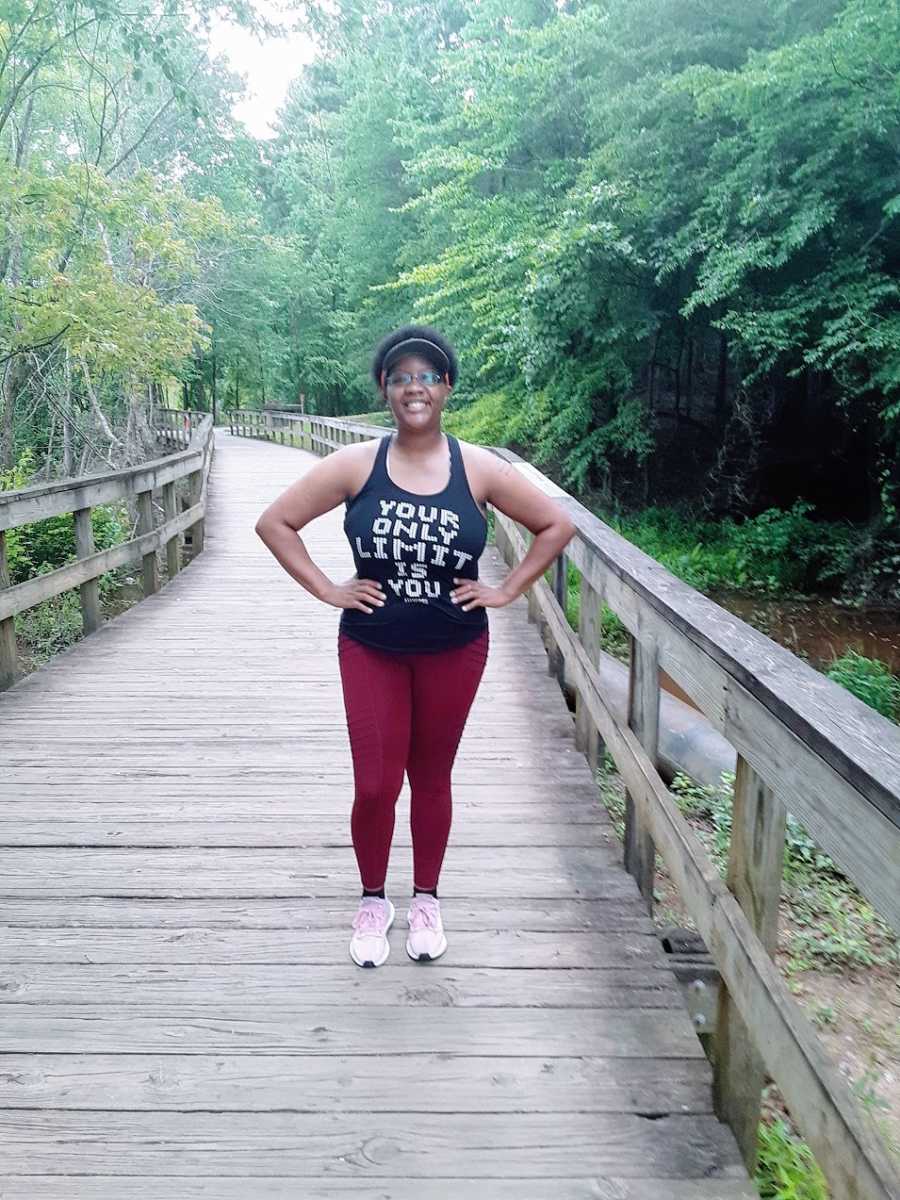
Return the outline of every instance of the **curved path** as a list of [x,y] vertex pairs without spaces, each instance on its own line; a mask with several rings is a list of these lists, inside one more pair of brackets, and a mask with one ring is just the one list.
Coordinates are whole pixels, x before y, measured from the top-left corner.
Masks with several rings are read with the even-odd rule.
[[[283,573],[252,532],[256,516],[273,496],[315,460],[303,452],[217,433],[205,552],[169,585],[0,697],[0,1199],[5,1200],[325,1200],[728,1200],[752,1197],[732,1136],[711,1113],[711,1075],[572,733],[572,723],[523,600],[491,615],[492,652],[455,770],[455,822],[440,888],[451,949],[438,964],[413,964],[405,957],[403,919],[411,876],[406,795],[402,796],[388,887],[399,908],[389,961],[378,971],[359,971],[347,957],[348,926],[359,895],[348,821],[352,784],[336,661],[337,612],[313,601]],[[353,568],[336,512],[318,520],[304,535],[324,571],[345,578]],[[499,576],[500,560],[489,548],[482,570]]]

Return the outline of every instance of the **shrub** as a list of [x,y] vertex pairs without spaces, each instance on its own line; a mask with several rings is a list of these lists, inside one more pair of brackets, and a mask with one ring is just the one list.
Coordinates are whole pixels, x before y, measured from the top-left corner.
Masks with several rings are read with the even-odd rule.
[[770,1124],[762,1123],[759,1128],[759,1149],[756,1181],[762,1200],[828,1200],[827,1185],[807,1145],[795,1137],[784,1120],[776,1120]]
[[691,586],[703,592],[740,589],[774,596],[805,590],[836,590],[850,569],[857,535],[849,525],[835,522],[817,522],[811,517],[812,506],[799,501],[791,510],[772,509],[739,523],[729,517],[717,522],[697,517],[687,509],[651,507],[636,515],[610,521],[615,529]]
[[852,649],[834,661],[827,673],[828,677],[843,686],[855,696],[889,719],[896,721],[900,715],[900,681],[882,661],[865,657]]

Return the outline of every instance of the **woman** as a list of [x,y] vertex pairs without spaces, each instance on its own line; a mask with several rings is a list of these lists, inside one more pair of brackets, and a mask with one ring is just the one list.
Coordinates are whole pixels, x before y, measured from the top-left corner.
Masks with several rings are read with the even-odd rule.
[[[451,825],[450,775],[459,742],[489,652],[486,609],[504,607],[521,594],[554,560],[574,533],[574,526],[561,509],[508,464],[484,448],[462,443],[441,431],[442,412],[459,373],[454,349],[440,333],[428,327],[406,326],[386,336],[375,351],[371,371],[397,427],[390,436],[340,448],[312,468],[265,510],[255,529],[288,573],[319,600],[342,610],[338,652],[355,778],[351,833],[362,882],[362,898],[351,929],[350,956],[360,966],[377,967],[387,959],[394,908],[384,891],[397,800],[405,771],[410,781],[414,879],[408,918],[407,954],[418,962],[436,959],[447,949],[436,888]],[[488,504],[530,529],[535,539],[524,559],[496,589],[479,582],[477,566],[486,538]],[[353,552],[357,574],[345,583],[332,583],[312,561],[298,533],[311,520],[345,502],[344,528]]]

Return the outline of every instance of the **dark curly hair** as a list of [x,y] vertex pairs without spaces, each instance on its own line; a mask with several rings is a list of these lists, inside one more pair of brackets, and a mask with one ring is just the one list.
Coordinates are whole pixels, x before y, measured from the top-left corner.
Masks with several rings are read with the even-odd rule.
[[382,387],[382,376],[391,357],[391,352],[402,343],[409,341],[431,344],[410,346],[409,353],[414,353],[426,358],[433,363],[436,368],[447,375],[451,386],[455,385],[458,375],[458,362],[455,350],[447,338],[432,327],[415,325],[407,325],[390,332],[379,343],[374,352],[371,367],[371,372],[377,386]]

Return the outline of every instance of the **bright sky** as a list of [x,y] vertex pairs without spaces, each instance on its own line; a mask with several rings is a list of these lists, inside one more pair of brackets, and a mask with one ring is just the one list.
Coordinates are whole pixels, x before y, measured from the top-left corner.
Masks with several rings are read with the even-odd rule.
[[[271,123],[284,100],[289,84],[299,74],[301,67],[313,59],[314,45],[303,35],[290,33],[261,42],[236,25],[216,20],[209,35],[212,54],[222,54],[227,57],[233,70],[246,78],[249,95],[247,100],[235,106],[234,114],[256,138],[272,137]],[[288,29],[296,17],[299,5],[268,0],[253,0],[255,10]]]

